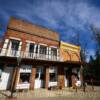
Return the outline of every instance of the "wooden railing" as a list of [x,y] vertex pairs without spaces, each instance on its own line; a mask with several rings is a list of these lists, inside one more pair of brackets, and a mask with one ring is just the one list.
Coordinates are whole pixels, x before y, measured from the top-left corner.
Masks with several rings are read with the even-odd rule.
[[0,56],[4,56],[13,57],[18,57],[25,58],[34,59],[47,60],[56,61],[60,61],[60,57],[59,57],[52,55],[43,54],[37,53],[33,53],[21,51],[12,50],[8,51],[10,50],[0,49]]

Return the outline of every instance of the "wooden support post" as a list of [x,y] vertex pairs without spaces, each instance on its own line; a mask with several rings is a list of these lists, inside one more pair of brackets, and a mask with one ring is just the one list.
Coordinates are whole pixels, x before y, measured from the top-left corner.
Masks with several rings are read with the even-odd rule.
[[71,75],[71,76],[72,88],[75,89],[76,89],[76,76],[75,75]]
[[14,92],[16,88],[17,82],[19,75],[19,68],[16,66],[14,69],[13,73],[13,77],[11,85],[11,97],[13,97],[13,92]]
[[83,66],[81,66],[80,71],[80,78],[82,86],[83,88]]
[[45,67],[45,88],[48,89],[49,81],[50,76],[49,75],[49,67],[47,67],[49,66]]
[[36,67],[32,67],[32,71],[30,79],[30,89],[33,90],[34,90],[35,79],[36,73]]
[[65,87],[64,72],[64,67],[58,66],[58,88],[61,89]]
[[80,74],[80,79],[82,84],[83,92],[87,91],[86,90],[86,87],[84,78],[83,73],[83,65],[81,65]]
[[94,89],[93,78],[91,79],[92,87],[92,91],[94,91]]

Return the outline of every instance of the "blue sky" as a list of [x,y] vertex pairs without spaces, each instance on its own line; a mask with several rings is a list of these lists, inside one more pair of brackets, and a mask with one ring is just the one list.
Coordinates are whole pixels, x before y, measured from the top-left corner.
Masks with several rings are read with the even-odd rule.
[[89,54],[92,54],[93,56],[93,51],[95,47],[95,43],[94,42],[92,38],[91,40],[92,35],[91,28],[90,30],[90,25],[93,24],[98,27],[100,27],[100,0],[0,0],[0,22],[2,25],[2,29],[0,32],[0,34],[3,34],[6,30],[6,29],[10,16],[13,16],[18,18],[23,19],[32,23],[38,24],[48,28],[56,31],[60,33],[61,39],[62,40],[68,42],[72,42],[75,38],[77,34],[80,34],[80,38],[83,45],[84,47],[87,43],[87,48],[89,52]]

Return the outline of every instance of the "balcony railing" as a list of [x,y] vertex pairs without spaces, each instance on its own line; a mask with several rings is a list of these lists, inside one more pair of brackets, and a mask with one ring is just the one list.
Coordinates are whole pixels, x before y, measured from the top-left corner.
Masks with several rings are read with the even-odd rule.
[[6,49],[0,49],[0,56],[4,56],[13,57],[19,57],[23,58],[34,59],[45,60],[56,61],[60,61],[60,57],[52,55],[43,54],[37,53],[33,53],[21,51],[11,50],[10,51]]

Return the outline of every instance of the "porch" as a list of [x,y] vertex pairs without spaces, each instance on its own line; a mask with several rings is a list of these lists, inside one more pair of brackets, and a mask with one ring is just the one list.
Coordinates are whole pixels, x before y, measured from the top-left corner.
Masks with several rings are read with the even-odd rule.
[[[17,63],[17,58],[7,57],[2,57],[2,60],[1,58],[0,63],[4,64],[4,71],[7,67],[8,68],[7,66],[9,65],[9,68],[13,68],[12,70],[12,74],[13,76],[10,81],[11,83],[11,85],[9,89],[12,89],[14,84],[14,88],[17,89],[29,89],[33,90],[37,88],[44,88],[48,89],[49,87],[56,86],[60,88],[61,89],[65,88],[65,87],[69,86],[73,85],[71,83],[72,78],[71,80],[71,73],[73,68],[77,68],[80,69],[80,67],[81,63],[77,62],[62,62],[41,60],[23,59],[21,59],[20,66],[19,66],[15,63]],[[71,70],[68,72],[67,70],[67,75],[69,72],[70,74],[69,73],[70,77],[68,81],[67,78],[68,80],[68,76],[66,76],[66,73],[65,73],[67,69]],[[28,77],[26,78],[21,78],[23,77]],[[9,76],[11,76],[10,74]],[[16,80],[14,80],[15,78]],[[13,82],[15,81],[15,83]],[[70,82],[68,82],[69,80]],[[70,83],[70,85],[68,84]],[[11,65],[13,66],[10,66]]]

